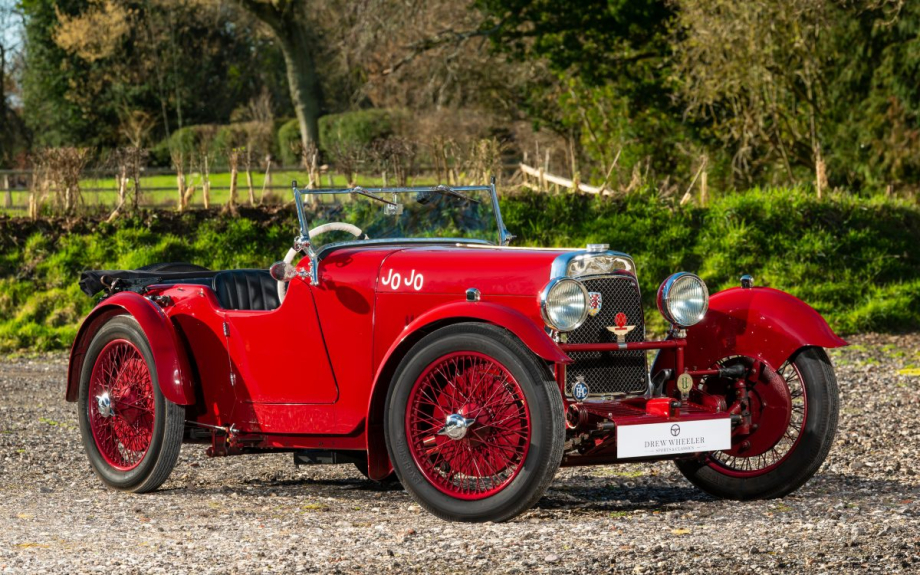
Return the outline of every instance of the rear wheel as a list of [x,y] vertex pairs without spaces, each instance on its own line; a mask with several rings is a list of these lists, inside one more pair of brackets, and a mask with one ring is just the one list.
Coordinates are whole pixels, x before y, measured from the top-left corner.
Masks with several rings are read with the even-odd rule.
[[538,501],[554,476],[561,462],[565,431],[561,396],[545,365],[507,331],[490,325],[461,324],[440,329],[421,340],[400,363],[387,399],[385,432],[390,458],[402,484],[424,508],[444,519],[464,521],[504,521],[524,512]]
[[[798,489],[816,473],[828,455],[835,436],[839,409],[839,392],[831,362],[822,348],[805,348],[775,372],[765,368],[758,382],[750,388],[750,410],[754,429],[750,434],[733,438],[732,450],[709,453],[701,459],[677,461],[676,465],[683,475],[696,486],[717,497],[742,500],[782,497]],[[742,361],[751,362],[746,358],[732,358],[720,364]]]
[[80,429],[85,451],[96,474],[108,485],[117,489],[135,492],[151,491],[163,484],[175,465],[182,444],[184,425],[184,408],[169,401],[160,392],[155,365],[147,338],[134,318],[123,314],[110,320],[97,333],[87,350],[81,373],[78,405]]

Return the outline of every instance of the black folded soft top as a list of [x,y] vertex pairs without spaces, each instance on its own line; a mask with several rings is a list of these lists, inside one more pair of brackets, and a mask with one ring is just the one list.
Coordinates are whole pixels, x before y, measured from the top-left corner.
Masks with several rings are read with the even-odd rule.
[[104,290],[110,294],[122,291],[139,291],[147,286],[158,283],[175,283],[182,280],[209,279],[218,273],[193,264],[179,263],[156,264],[135,270],[89,270],[82,272],[79,282],[81,290],[88,295],[92,296]]

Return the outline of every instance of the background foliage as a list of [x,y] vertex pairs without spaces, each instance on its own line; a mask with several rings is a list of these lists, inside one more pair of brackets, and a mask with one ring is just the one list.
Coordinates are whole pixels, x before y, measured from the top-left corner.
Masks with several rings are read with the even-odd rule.
[[[80,269],[131,268],[162,260],[188,260],[213,267],[266,266],[290,243],[293,216],[288,208],[255,209],[237,205],[237,187],[250,190],[248,205],[256,205],[260,182],[288,183],[291,174],[277,168],[307,160],[311,181],[404,183],[428,164],[427,178],[441,182],[480,181],[506,164],[520,162],[609,189],[611,196],[533,194],[508,181],[503,202],[507,222],[527,245],[576,245],[605,242],[636,255],[647,306],[660,279],[678,269],[699,270],[714,290],[735,284],[741,272],[806,299],[840,331],[920,329],[920,207],[920,3],[903,0],[461,0],[21,0],[0,4],[0,168],[31,168],[39,177],[10,183],[28,197],[31,220],[0,217],[0,350],[66,348],[79,319],[93,303],[75,287]],[[183,212],[144,212],[141,188],[174,185],[169,202]],[[116,204],[107,217],[94,214],[79,188],[103,179],[117,187],[96,197]],[[213,183],[213,202],[227,200],[223,212],[192,209]],[[149,175],[152,166],[173,168],[175,175]],[[86,167],[107,167],[106,175],[86,176]],[[265,205],[278,201],[268,190]]]
[[[518,236],[517,245],[572,246],[603,242],[635,256],[648,322],[660,330],[664,327],[653,304],[658,283],[675,270],[698,270],[713,292],[737,285],[740,273],[753,273],[758,284],[786,290],[815,306],[838,332],[920,329],[920,254],[914,247],[920,243],[920,210],[913,204],[839,195],[820,202],[804,189],[754,190],[721,198],[707,208],[677,209],[659,199],[654,190],[645,189],[621,201],[596,197],[529,193],[504,196],[501,203],[506,225]],[[281,257],[293,238],[297,218],[291,209],[242,209],[240,218],[224,217],[201,210],[184,213],[147,212],[109,224],[87,219],[67,230],[61,221],[0,221],[0,351],[67,349],[81,320],[96,302],[77,288],[79,273],[85,269],[131,269],[161,261],[188,261],[216,269],[266,267]]]
[[[711,188],[724,191],[769,185],[798,186],[820,182],[852,192],[915,194],[920,178],[920,3],[901,0],[773,0],[765,3],[724,0],[310,0],[275,2],[264,0],[18,0],[23,46],[8,52],[0,85],[7,86],[0,107],[7,137],[0,148],[0,167],[16,165],[18,152],[45,145],[94,146],[98,150],[127,144],[166,149],[174,132],[195,125],[221,125],[252,120],[250,102],[266,95],[275,124],[273,154],[289,161],[300,157],[289,144],[309,144],[328,152],[327,138],[341,131],[318,128],[304,141],[303,126],[321,126],[315,117],[359,110],[402,110],[419,135],[449,137],[475,124],[480,137],[499,136],[515,155],[537,157],[555,172],[625,187],[637,171],[658,188],[687,185],[705,164]],[[278,135],[278,127],[290,119],[297,119]],[[291,46],[303,58],[291,60]]]

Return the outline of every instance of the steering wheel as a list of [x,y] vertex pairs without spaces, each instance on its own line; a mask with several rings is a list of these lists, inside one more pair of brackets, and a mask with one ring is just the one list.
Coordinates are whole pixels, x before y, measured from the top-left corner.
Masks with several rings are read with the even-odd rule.
[[[321,234],[333,231],[342,231],[350,233],[357,238],[361,236],[362,230],[356,226],[348,223],[340,222],[331,222],[315,227],[309,231],[308,235],[311,240]],[[279,298],[279,302],[283,302],[285,298],[287,290],[288,281],[277,281],[277,291]],[[299,251],[291,247],[282,261],[286,264],[292,264],[294,258]]]

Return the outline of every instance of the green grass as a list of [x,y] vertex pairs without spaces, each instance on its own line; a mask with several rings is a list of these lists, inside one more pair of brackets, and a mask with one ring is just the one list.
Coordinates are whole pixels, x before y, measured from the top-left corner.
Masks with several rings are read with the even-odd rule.
[[[154,207],[175,207],[178,198],[177,183],[175,175],[152,175],[141,177],[142,205]],[[81,181],[81,190],[105,189],[105,191],[86,191],[82,194],[84,203],[89,209],[112,208],[117,202],[117,186],[114,178],[97,179],[89,178]],[[280,200],[286,201],[291,199],[290,185],[295,179],[302,188],[310,180],[306,172],[285,171],[271,173],[272,186],[283,186],[283,189],[266,190],[266,203],[276,203]],[[230,172],[211,173],[209,177],[212,188],[209,199],[213,205],[222,205],[229,199],[229,190],[212,189],[230,186]],[[203,206],[201,185],[203,180],[198,172],[187,175],[186,185],[195,185],[195,191],[189,203],[193,206]],[[348,183],[344,175],[330,174],[321,176],[321,187],[346,187]],[[241,172],[238,177],[237,203],[248,203],[248,187],[245,174]],[[383,187],[383,178],[358,175],[357,184],[366,187]],[[265,176],[264,172],[253,172],[253,185],[256,202],[261,196]],[[14,206],[26,206],[28,202],[28,190],[15,190],[12,195]],[[434,183],[434,177],[421,176],[417,178],[410,178],[409,185],[426,185]],[[0,214],[21,215],[23,210],[7,210],[0,207]],[[162,191],[156,188],[169,188]],[[391,179],[389,185],[395,184]]]
[[[648,322],[653,332],[665,328],[653,302],[658,285],[668,274],[681,270],[698,271],[713,292],[737,285],[742,272],[754,275],[757,283],[788,291],[816,308],[837,332],[920,330],[920,207],[907,201],[835,195],[820,202],[803,190],[754,190],[716,198],[709,207],[676,208],[649,191],[616,200],[586,196],[534,194],[507,195],[501,199],[506,226],[517,235],[516,245],[569,246],[602,243],[635,256]],[[0,352],[59,350],[69,348],[81,319],[96,303],[77,288],[79,273],[86,269],[131,269],[160,261],[189,261],[217,269],[268,266],[285,252],[293,237],[297,220],[290,206],[268,210],[244,210],[239,218],[222,217],[215,211],[192,210],[180,215],[172,211],[150,211],[106,225],[93,217],[69,223],[60,220],[31,222],[0,217]]]

